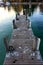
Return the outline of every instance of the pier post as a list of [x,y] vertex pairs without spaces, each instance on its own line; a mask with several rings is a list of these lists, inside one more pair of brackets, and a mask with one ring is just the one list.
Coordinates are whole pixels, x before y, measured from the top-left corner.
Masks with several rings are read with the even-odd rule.
[[6,48],[7,53],[9,49],[8,41],[8,38],[7,35],[4,39],[4,44]]
[[26,13],[26,9],[23,9],[23,15],[27,14]]
[[7,35],[4,39],[4,43],[6,50],[6,52],[10,52],[9,51],[11,52],[16,49],[12,48],[14,47],[8,44],[9,42],[8,43],[8,39]]
[[13,20],[13,29],[17,29],[17,27],[15,23],[15,20]]
[[29,2],[29,16],[31,16],[31,0]]
[[16,20],[19,20],[19,15],[20,17],[19,11],[16,15]]
[[36,41],[35,47],[35,51],[37,51],[37,49],[38,39],[39,38],[35,37],[35,43]]
[[14,30],[15,21],[14,19],[13,22],[13,28]]

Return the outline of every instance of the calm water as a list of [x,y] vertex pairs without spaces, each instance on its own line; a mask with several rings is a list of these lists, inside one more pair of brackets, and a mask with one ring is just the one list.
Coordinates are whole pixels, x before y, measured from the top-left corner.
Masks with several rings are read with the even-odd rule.
[[[41,10],[37,8],[38,10],[34,12],[32,16],[30,17],[32,30],[33,30],[34,35],[38,37],[39,39],[40,37],[39,49],[40,53],[42,57],[43,60],[43,12],[39,11]],[[38,47],[38,46],[37,45],[37,47]]]
[[[2,63],[4,58],[4,56],[6,52],[6,49],[5,50],[4,41],[3,40],[4,40],[4,37],[8,36],[8,38],[10,39],[10,36],[11,36],[12,30],[14,29],[12,28],[12,23],[10,22],[10,23],[7,23],[7,21],[11,21],[11,20],[7,20],[7,21],[5,19],[6,23],[4,23],[0,25],[0,63]],[[2,65],[2,64],[1,64]]]
[[[8,36],[8,40],[10,40],[12,32],[13,32],[13,21],[12,23],[13,19],[15,19],[16,15],[16,13],[12,8],[12,6],[10,11],[9,12],[7,6],[5,10],[3,7],[0,7],[0,65],[3,65],[3,63],[6,53],[6,49],[4,45],[4,39],[7,35]],[[23,14],[23,9],[20,13],[20,15]]]
[[5,9],[0,7],[0,65],[3,65],[3,61],[6,53],[6,50],[4,44],[4,37],[8,36],[8,40],[10,40],[12,31],[13,31],[13,25],[12,20],[15,19],[15,15],[16,15],[14,11],[12,9],[9,13],[7,9],[5,11]]

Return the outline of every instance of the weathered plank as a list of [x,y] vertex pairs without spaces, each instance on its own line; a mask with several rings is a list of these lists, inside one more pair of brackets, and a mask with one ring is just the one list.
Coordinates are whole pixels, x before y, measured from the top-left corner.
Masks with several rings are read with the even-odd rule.
[[[26,21],[26,17],[22,15],[23,17],[22,17],[21,16],[19,17],[20,18],[19,21],[16,21],[16,25],[19,28],[13,30],[12,36],[11,39],[9,43],[10,46],[13,46],[16,51],[20,52],[20,55],[18,56],[18,59],[15,60],[15,57],[11,55],[10,56],[9,58],[5,57],[4,65],[15,65],[16,64],[16,65],[19,65],[20,64],[20,65],[43,65],[43,61],[38,61],[36,55],[32,56],[33,52],[35,53],[35,51],[32,51],[36,49],[36,45],[37,45],[37,40],[36,40],[36,37],[34,35],[31,28],[28,29],[27,27],[28,27],[28,24],[30,22]],[[23,17],[25,17],[23,18]],[[13,54],[13,53],[12,53]],[[32,60],[33,59],[33,60]],[[40,60],[41,60],[41,59]]]

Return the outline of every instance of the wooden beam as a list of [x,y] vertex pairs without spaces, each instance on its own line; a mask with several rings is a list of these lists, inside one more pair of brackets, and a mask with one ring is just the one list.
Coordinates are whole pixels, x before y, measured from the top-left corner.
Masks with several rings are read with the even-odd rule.
[[[28,5],[31,3],[28,2],[12,2],[11,4],[19,5],[20,4],[24,5]],[[43,4],[42,2],[30,2],[32,3],[30,4],[36,5],[40,3],[41,4]]]

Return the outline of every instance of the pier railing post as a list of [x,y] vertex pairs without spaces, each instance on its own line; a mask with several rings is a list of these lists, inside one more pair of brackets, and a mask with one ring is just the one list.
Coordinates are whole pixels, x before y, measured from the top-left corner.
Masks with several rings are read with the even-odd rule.
[[13,29],[17,29],[17,27],[15,23],[15,20],[13,20]]
[[6,50],[6,52],[10,52],[8,51],[12,52],[14,49],[14,47],[8,44],[9,42],[8,43],[8,39],[7,35],[4,39],[4,43]]
[[8,41],[8,39],[7,35],[4,39],[4,43],[7,53],[9,49]]
[[31,16],[31,0],[29,2],[29,16]]

